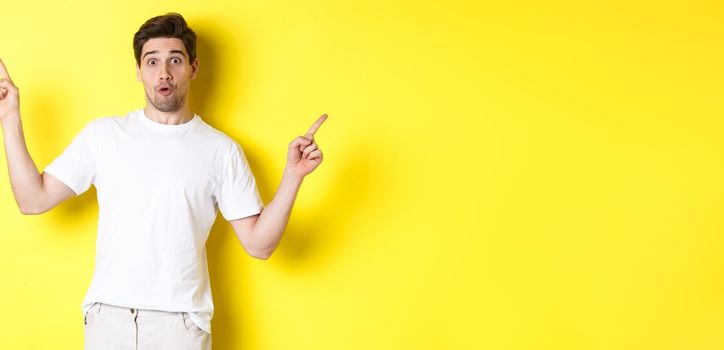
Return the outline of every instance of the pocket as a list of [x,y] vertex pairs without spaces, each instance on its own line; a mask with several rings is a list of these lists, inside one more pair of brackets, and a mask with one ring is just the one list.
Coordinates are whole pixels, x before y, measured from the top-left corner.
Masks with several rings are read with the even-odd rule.
[[93,327],[97,320],[95,319],[97,315],[89,314],[84,317],[84,328],[88,328]]
[[189,331],[198,333],[199,332],[205,332],[193,322],[188,314],[189,313],[184,312],[183,318],[183,322],[185,329]]
[[96,315],[97,313],[96,311],[98,306],[98,302],[96,302],[91,305],[91,307],[85,312],[84,317],[84,326],[87,327],[92,323],[93,323],[93,319]]

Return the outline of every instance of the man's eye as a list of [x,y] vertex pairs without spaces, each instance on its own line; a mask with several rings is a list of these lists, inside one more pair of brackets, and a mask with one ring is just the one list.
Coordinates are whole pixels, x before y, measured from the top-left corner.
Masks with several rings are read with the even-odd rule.
[[181,61],[181,60],[177,58],[173,58],[172,61],[172,63],[180,63]]
[[148,63],[150,65],[155,65],[156,61],[157,60],[149,60]]

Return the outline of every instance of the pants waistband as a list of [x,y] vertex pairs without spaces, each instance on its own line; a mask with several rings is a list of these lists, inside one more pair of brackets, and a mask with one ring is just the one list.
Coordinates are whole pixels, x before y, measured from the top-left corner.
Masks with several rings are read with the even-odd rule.
[[181,319],[185,318],[185,312],[171,312],[158,310],[138,309],[125,307],[96,302],[88,309],[88,313],[98,314],[105,312],[111,312],[115,314],[119,314],[125,316],[148,317],[161,317],[176,316]]

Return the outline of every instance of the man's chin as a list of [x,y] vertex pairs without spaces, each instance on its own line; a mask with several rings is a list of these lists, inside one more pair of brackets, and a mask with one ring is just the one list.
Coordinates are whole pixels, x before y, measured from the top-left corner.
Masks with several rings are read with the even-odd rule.
[[168,96],[158,95],[154,95],[154,98],[150,98],[150,94],[146,93],[147,99],[153,107],[159,111],[164,112],[174,112],[180,110],[183,106],[183,99],[176,98],[175,93]]
[[182,105],[180,102],[176,101],[152,101],[153,106],[158,110],[162,112],[173,112],[177,111],[181,109]]

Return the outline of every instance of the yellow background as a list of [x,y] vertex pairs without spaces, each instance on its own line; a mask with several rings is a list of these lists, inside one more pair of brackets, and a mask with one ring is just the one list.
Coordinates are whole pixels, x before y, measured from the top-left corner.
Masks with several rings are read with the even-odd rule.
[[[21,110],[30,152],[41,171],[65,147],[87,121],[103,116],[121,115],[144,105],[142,85],[135,80],[132,35],[147,18],[170,11],[181,12],[199,35],[200,76],[192,85],[192,106],[204,119],[242,143],[266,203],[271,199],[281,176],[287,144],[324,112],[331,116],[316,137],[326,156],[323,165],[305,180],[281,245],[268,261],[256,260],[245,254],[228,224],[219,216],[207,245],[216,310],[212,325],[214,349],[724,349],[724,165],[723,161],[724,4],[715,1],[677,2],[582,1],[448,2],[321,0],[317,1],[245,1],[3,2],[0,8],[0,53],[21,93]],[[97,211],[94,189],[40,216],[22,216],[15,206],[4,160],[0,174],[0,337],[3,349],[81,349],[84,334],[80,305],[93,273]]]

